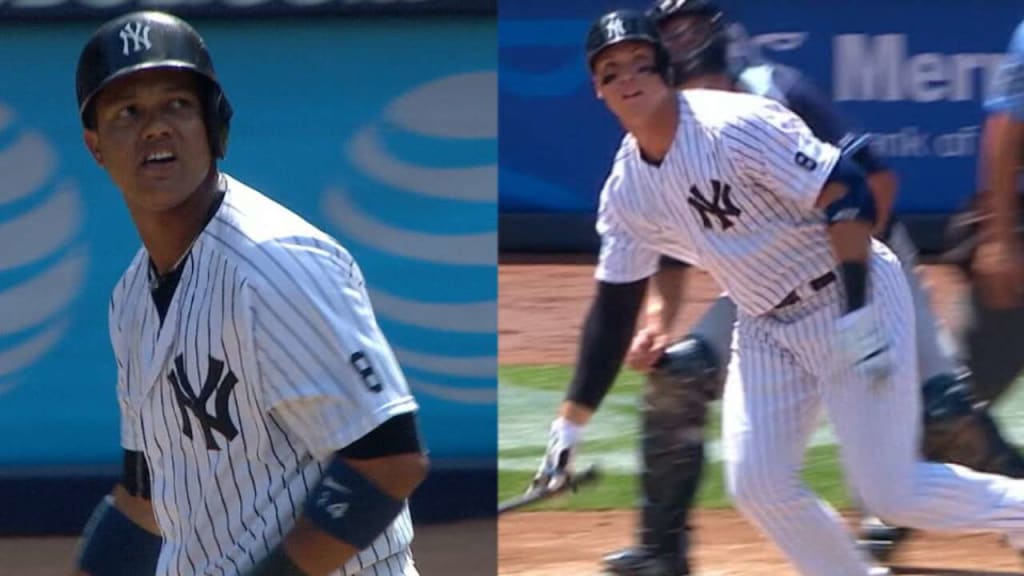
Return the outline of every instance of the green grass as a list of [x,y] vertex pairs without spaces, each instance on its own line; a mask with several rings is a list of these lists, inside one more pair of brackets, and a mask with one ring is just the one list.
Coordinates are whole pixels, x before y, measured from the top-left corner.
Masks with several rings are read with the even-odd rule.
[[[581,490],[574,494],[561,497],[533,506],[537,510],[601,510],[631,508],[636,504],[638,491],[636,475],[627,473],[606,473],[598,484]],[[803,478],[814,491],[836,506],[843,507],[850,503],[836,465],[836,449],[829,447],[814,447],[809,450]],[[706,465],[697,504],[706,509],[727,508],[731,506],[725,493],[721,466],[717,462]],[[521,494],[533,476],[532,471],[502,470],[499,477],[499,497],[502,501]]]
[[[503,500],[521,494],[525,489],[544,453],[549,425],[571,375],[571,368],[564,366],[540,365],[499,368],[499,498]],[[636,408],[642,381],[637,374],[624,370],[600,409],[586,429],[577,467],[582,468],[591,463],[600,463],[606,472],[601,482],[578,492],[537,505],[535,509],[583,510],[633,508],[637,499],[636,473],[638,416]],[[838,464],[837,448],[829,443],[827,432],[821,432],[806,454],[803,476],[810,488],[836,506],[845,507],[849,502]],[[724,490],[721,464],[717,457],[717,447],[720,434],[718,404],[711,406],[707,431],[709,460],[705,466],[704,477],[698,499],[702,508],[721,508],[730,506]]]

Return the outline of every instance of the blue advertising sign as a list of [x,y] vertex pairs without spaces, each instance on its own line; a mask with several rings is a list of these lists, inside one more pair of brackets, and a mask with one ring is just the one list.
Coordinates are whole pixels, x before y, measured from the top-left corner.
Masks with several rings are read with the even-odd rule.
[[[342,20],[255,22],[202,21],[196,26],[206,39],[235,114],[224,171],[281,202],[338,238],[360,261],[380,325],[393,346],[420,404],[423,437],[435,459],[493,459],[496,445],[496,284],[497,88],[494,20],[481,17],[423,22]],[[95,26],[79,24],[0,26],[0,47],[12,57],[0,62],[0,313],[0,461],[0,466],[120,462],[114,362],[107,333],[106,311],[111,290],[140,243],[117,189],[84,148],[74,94],[74,71],[78,53]]]
[[[992,0],[981,9],[976,3],[868,0],[853,2],[724,0],[720,3],[731,23],[730,32],[759,56],[802,69],[830,96],[853,127],[876,134],[875,148],[899,174],[902,186],[896,209],[902,214],[937,214],[953,212],[974,190],[977,141],[982,117],[981,105],[992,74],[1006,48],[1012,30],[1024,15],[1019,1]],[[525,0],[499,5],[500,131],[500,209],[502,213],[594,213],[597,197],[622,131],[595,95],[581,52],[588,23],[605,11],[626,7],[646,9],[649,1],[567,0],[560,2]]]

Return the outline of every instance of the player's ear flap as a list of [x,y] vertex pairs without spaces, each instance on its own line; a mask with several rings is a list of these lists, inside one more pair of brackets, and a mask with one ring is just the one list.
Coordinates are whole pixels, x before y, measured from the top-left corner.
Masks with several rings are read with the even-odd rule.
[[99,149],[99,142],[97,132],[89,130],[83,130],[83,139],[87,148],[98,164],[102,166],[103,164],[102,155]]

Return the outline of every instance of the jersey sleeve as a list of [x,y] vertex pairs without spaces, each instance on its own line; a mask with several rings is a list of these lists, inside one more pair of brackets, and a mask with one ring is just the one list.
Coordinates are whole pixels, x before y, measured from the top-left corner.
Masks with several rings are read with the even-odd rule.
[[990,113],[1009,113],[1015,120],[1024,121],[1024,21],[1017,28],[1010,42],[1007,53],[996,72],[994,77],[989,96],[985,103],[985,110]]
[[347,253],[297,246],[283,248],[289,268],[279,277],[256,288],[252,297],[253,335],[261,392],[266,406],[282,418],[288,430],[301,439],[312,454],[323,457],[352,443],[395,415],[416,410],[417,406],[395,356],[377,323],[360,269]]
[[633,282],[651,276],[657,271],[660,254],[638,241],[625,225],[617,211],[616,198],[625,182],[617,167],[606,182],[601,194],[596,228],[601,240],[598,264],[595,273],[595,278],[603,282],[619,284]]
[[721,142],[726,156],[740,175],[780,197],[806,208],[813,207],[827,178],[839,157],[838,148],[815,137],[802,119],[778,103],[761,98],[759,103],[735,117],[721,128]]

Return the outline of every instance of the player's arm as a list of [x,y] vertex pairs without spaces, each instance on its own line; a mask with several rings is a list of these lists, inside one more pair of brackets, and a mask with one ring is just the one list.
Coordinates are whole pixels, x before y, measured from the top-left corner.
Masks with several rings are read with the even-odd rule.
[[1017,185],[1017,177],[1024,154],[1024,23],[1016,31],[1006,58],[998,70],[992,93],[985,106],[988,113],[983,130],[979,160],[979,188],[987,215],[981,230],[981,243],[975,258],[974,268],[981,280],[982,295],[994,306],[1012,306],[1019,302],[1024,286],[1024,261],[1017,230],[1020,215]]
[[574,370],[565,399],[558,412],[559,417],[567,420],[569,425],[580,426],[587,424],[606,396],[619,372],[634,331],[647,286],[647,278],[623,283],[597,282],[595,295],[584,321]]
[[619,173],[620,165],[616,164],[602,190],[596,227],[601,239],[598,265],[595,272],[597,283],[594,297],[583,324],[574,372],[565,399],[559,410],[559,415],[570,427],[585,425],[604,399],[620,369],[635,329],[647,286],[647,281],[657,270],[660,256],[635,239],[629,229],[619,217],[616,198],[631,192],[625,189],[628,185]]
[[658,270],[651,279],[648,289],[643,314],[643,326],[634,337],[626,357],[626,363],[635,370],[644,372],[650,370],[673,338],[672,331],[681,308],[686,271],[688,264],[663,255],[659,260]]
[[76,561],[77,575],[102,576],[106,574],[154,574],[162,541],[155,519],[149,492],[149,473],[144,457],[140,452],[125,449],[122,477],[110,495],[106,496],[95,509],[84,530]]
[[404,509],[405,502],[427,475],[428,461],[421,447],[414,414],[406,413],[395,416],[352,444],[336,452],[325,467],[322,479],[306,500],[304,512],[280,545],[251,572],[251,576],[317,576],[330,573],[372,544]]
[[1024,119],[1018,119],[1007,113],[995,113],[988,116],[984,126],[982,144],[984,163],[983,184],[987,187],[990,217],[987,221],[990,223],[991,240],[1009,245],[1017,240],[1016,228],[1018,223],[1019,203],[1016,185],[1016,177],[1024,150]]
[[418,438],[415,401],[391,349],[378,327],[358,265],[348,256],[298,245],[277,245],[267,249],[286,251],[282,256],[297,264],[296,274],[277,279],[272,287],[255,281],[249,288],[260,393],[271,417],[323,465],[323,474],[308,494],[294,528],[247,576],[321,576],[339,568],[369,546],[406,510],[407,498],[425,477],[429,463]]
[[614,200],[609,193],[623,183],[614,169],[602,192],[597,227],[601,240],[599,260],[595,275],[597,282],[594,296],[583,323],[574,370],[566,395],[551,426],[546,454],[530,485],[530,491],[542,488],[556,489],[568,481],[571,474],[577,445],[581,439],[583,427],[587,424],[609,391],[621,367],[634,332],[646,290],[648,279],[657,269],[659,255],[635,240],[617,216]]
[[656,326],[662,331],[667,333],[671,331],[677,319],[682,303],[682,297],[687,269],[689,265],[684,262],[663,256],[659,260],[659,267],[652,280],[644,315],[645,326]]
[[647,284],[647,276],[641,279],[616,283],[598,280],[594,297],[584,320],[574,371],[566,395],[550,428],[545,456],[527,490],[555,490],[567,483],[572,474],[577,446],[582,438],[583,430],[609,391],[621,367],[634,332]]
[[840,114],[832,100],[826,96],[805,76],[794,69],[783,68],[778,71],[787,70],[793,75],[784,84],[788,86],[786,93],[788,107],[803,120],[818,139],[844,148],[856,147],[849,155],[867,175],[868,186],[875,204],[876,220],[873,232],[875,236],[884,239],[888,236],[893,208],[899,185],[898,177],[872,150],[865,136],[854,133]]
[[837,260],[846,298],[845,313],[849,313],[864,307],[866,300],[868,275],[867,262],[872,232],[876,221],[875,203],[863,171],[849,156],[841,154],[831,171],[815,203],[825,213],[829,238]]
[[869,135],[848,133],[838,143],[845,157],[853,161],[857,168],[863,172],[874,208],[874,223],[872,231],[873,235],[883,240],[887,240],[893,224],[892,214],[899,185],[898,177],[871,149]]
[[837,322],[837,350],[844,356],[857,374],[874,384],[888,381],[893,366],[888,337],[884,331],[878,329],[878,316],[868,300],[869,267],[868,262],[872,231],[877,221],[874,199],[862,169],[852,157],[853,151],[845,148],[839,155],[815,204],[825,214],[829,237],[838,265],[845,300],[842,313]]

